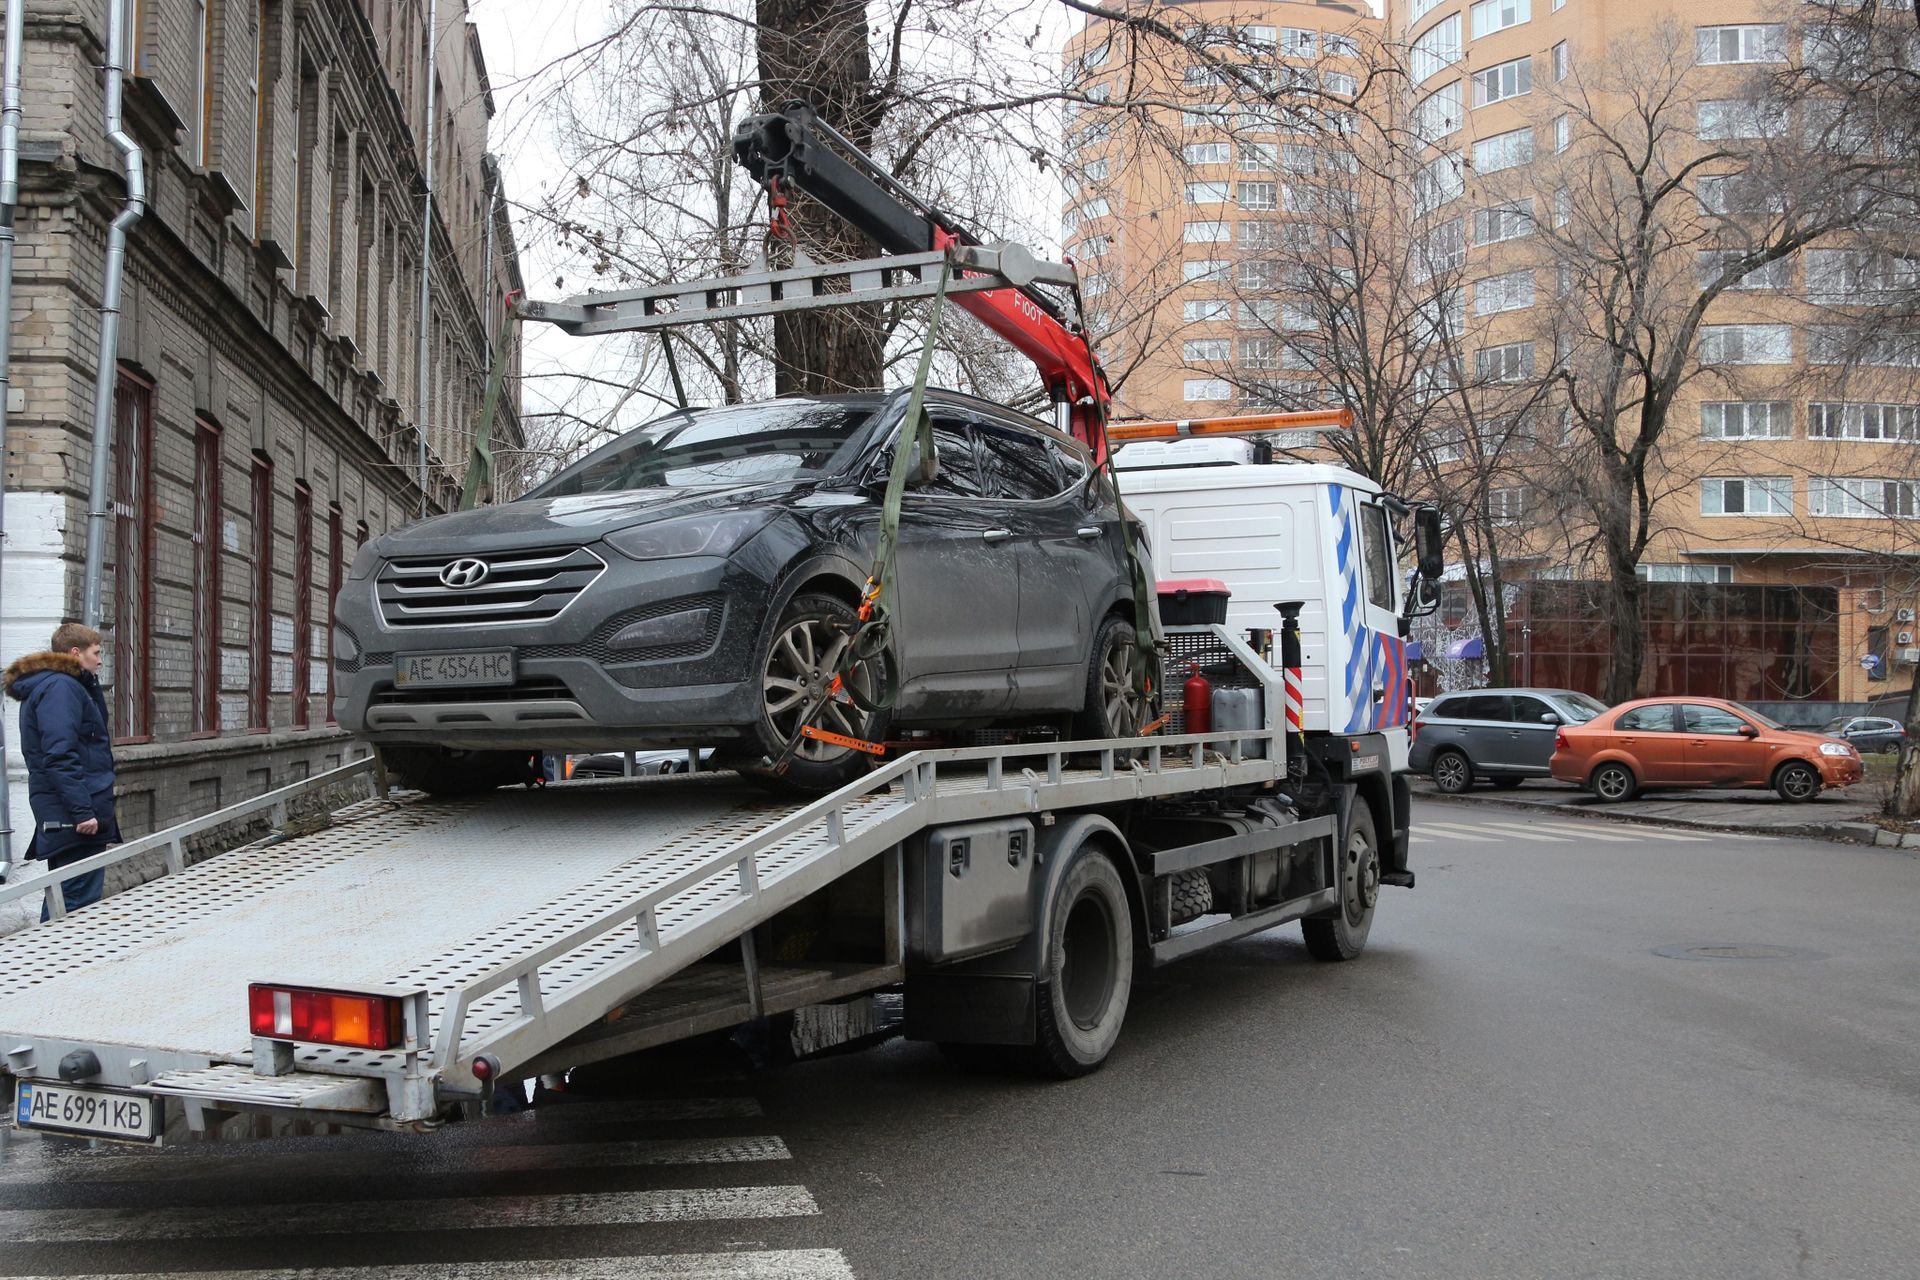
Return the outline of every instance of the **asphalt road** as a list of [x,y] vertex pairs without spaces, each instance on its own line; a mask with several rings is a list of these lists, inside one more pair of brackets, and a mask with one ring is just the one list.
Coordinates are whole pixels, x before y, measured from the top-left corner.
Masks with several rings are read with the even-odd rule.
[[1407,1277],[1910,1278],[1920,1275],[1920,860],[1889,850],[1628,827],[1587,819],[1425,801],[1416,810],[1418,890],[1388,890],[1366,956],[1345,967],[1313,964],[1291,928],[1231,945],[1142,980],[1121,1045],[1103,1072],[1065,1085],[963,1075],[926,1046],[902,1043],[758,1072],[714,1048],[600,1069],[553,1107],[412,1139],[362,1135],[147,1153],[14,1138],[0,1155],[0,1275],[233,1273],[380,1280],[581,1277],[939,1278],[1030,1277]]

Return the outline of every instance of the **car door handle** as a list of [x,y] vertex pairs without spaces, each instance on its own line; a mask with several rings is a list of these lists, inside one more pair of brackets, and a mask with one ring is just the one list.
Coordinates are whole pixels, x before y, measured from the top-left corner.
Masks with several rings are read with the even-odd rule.
[[1077,529],[1076,534],[1079,539],[1089,541],[1102,537],[1104,531],[1096,526],[1085,526]]
[[1012,531],[1004,528],[996,528],[984,531],[981,536],[988,543],[999,543],[1012,537]]

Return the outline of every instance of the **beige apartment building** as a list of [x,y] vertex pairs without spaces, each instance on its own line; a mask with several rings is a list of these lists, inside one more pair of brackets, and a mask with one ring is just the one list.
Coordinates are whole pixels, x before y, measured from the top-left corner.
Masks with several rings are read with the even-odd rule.
[[[1407,72],[1355,106],[1411,142],[1399,165],[1411,190],[1409,235],[1418,238],[1451,286],[1437,307],[1456,337],[1462,374],[1487,397],[1509,396],[1525,420],[1504,444],[1509,465],[1481,498],[1507,528],[1508,645],[1517,679],[1598,690],[1607,640],[1595,623],[1589,531],[1551,494],[1579,455],[1546,376],[1573,343],[1561,297],[1578,292],[1534,230],[1566,222],[1565,170],[1580,153],[1579,101],[1606,92],[1602,66],[1635,42],[1663,41],[1684,64],[1684,99],[1667,108],[1676,148],[1753,136],[1774,126],[1746,106],[1754,76],[1783,68],[1799,40],[1769,4],[1710,0],[1688,7],[1610,0],[1390,0],[1380,22],[1329,5],[1201,3],[1180,6],[1199,23],[1301,29],[1325,32],[1375,39]],[[1642,561],[1649,651],[1642,690],[1720,694],[1764,703],[1853,704],[1908,685],[1920,654],[1920,538],[1920,395],[1902,351],[1839,368],[1847,311],[1878,268],[1846,240],[1828,237],[1746,279],[1712,303],[1698,338],[1699,366],[1677,397],[1649,484],[1655,534]],[[1182,121],[1186,166],[1124,129],[1103,133],[1097,112],[1082,115],[1074,154],[1109,188],[1074,192],[1065,240],[1086,267],[1111,279],[1133,312],[1107,312],[1123,333],[1106,344],[1124,377],[1122,407],[1143,416],[1185,416],[1247,407],[1264,346],[1241,327],[1288,314],[1285,288],[1275,287],[1262,318],[1246,312],[1248,277],[1217,302],[1209,286],[1242,265],[1212,266],[1210,249],[1253,219],[1311,220],[1231,200],[1199,205],[1193,200],[1233,192],[1250,138],[1210,139],[1190,107]],[[1166,93],[1204,106],[1207,74],[1166,68]],[[1068,54],[1097,85],[1101,26],[1078,34]],[[1288,382],[1278,370],[1276,405],[1306,408],[1323,388]],[[1722,197],[1709,172],[1698,186],[1703,210]],[[1211,362],[1233,360],[1229,378]]]

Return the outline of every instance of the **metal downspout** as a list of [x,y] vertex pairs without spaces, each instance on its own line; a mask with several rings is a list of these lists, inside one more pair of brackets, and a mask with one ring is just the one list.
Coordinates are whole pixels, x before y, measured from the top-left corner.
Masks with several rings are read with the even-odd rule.
[[126,181],[126,202],[108,227],[101,305],[101,325],[96,376],[82,620],[90,627],[100,626],[102,577],[106,543],[120,311],[127,232],[143,215],[145,204],[144,159],[139,147],[125,130],[122,117],[122,93],[128,33],[125,29],[126,5],[115,3],[108,5],[107,60],[103,70],[105,137],[120,154]]
[[431,252],[434,211],[434,164],[437,69],[437,0],[429,0],[426,33],[424,166],[423,171],[424,196],[418,315],[419,329],[417,355],[418,394],[416,419],[421,518],[428,512],[429,485],[427,436],[430,404],[429,361]]
[[[11,389],[10,363],[13,267],[15,242],[15,214],[18,203],[18,131],[22,110],[21,87],[24,0],[5,0],[4,61],[0,63],[0,588],[4,582],[4,510],[7,419]],[[4,716],[0,716],[0,876],[10,875],[13,867],[10,789]],[[5,618],[4,604],[0,599],[0,622]]]

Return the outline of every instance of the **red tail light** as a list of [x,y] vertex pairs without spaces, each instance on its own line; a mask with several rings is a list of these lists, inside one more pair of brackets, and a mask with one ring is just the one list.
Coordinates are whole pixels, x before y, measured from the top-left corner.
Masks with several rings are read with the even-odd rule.
[[403,1001],[398,997],[250,984],[249,991],[251,1030],[256,1036],[378,1050],[398,1048],[404,1043]]
[[1565,751],[1568,747],[1568,742],[1564,729],[1556,729],[1555,735],[1554,746],[1556,751]]

